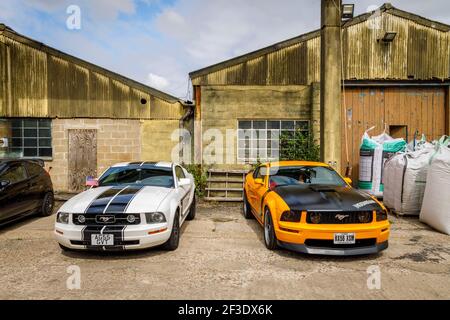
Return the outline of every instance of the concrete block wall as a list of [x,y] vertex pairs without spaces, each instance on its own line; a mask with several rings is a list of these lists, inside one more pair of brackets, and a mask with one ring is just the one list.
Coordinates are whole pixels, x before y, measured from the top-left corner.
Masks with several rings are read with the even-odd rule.
[[101,119],[53,119],[52,124],[52,135],[53,157],[52,161],[46,162],[46,167],[50,172],[55,190],[63,192],[68,191],[68,158],[69,152],[68,129],[97,129],[97,172],[99,176],[106,169],[113,164],[120,162],[137,161],[141,161],[141,133],[139,120],[123,120]]

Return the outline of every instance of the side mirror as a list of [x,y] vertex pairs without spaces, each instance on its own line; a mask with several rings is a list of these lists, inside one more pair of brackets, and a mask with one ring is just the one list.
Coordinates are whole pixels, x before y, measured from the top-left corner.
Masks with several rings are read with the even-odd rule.
[[8,186],[10,183],[10,181],[8,180],[1,180],[0,183],[0,188],[4,188]]
[[352,184],[352,179],[348,177],[345,177],[344,180],[346,182],[350,185]]
[[190,179],[187,178],[183,178],[178,181],[178,186],[187,186],[191,184],[191,183]]
[[87,177],[86,180],[86,187],[91,187],[95,188],[99,186],[99,184],[98,179],[91,177]]
[[254,180],[255,184],[262,185],[264,185],[264,180],[261,178],[255,178]]

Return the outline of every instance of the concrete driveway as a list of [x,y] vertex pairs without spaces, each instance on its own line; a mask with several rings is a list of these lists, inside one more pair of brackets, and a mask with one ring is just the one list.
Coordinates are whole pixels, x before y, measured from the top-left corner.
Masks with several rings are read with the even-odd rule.
[[[374,256],[340,258],[309,256],[281,250],[273,252],[266,250],[263,243],[262,230],[255,220],[244,220],[238,205],[200,204],[196,220],[188,222],[184,225],[179,249],[173,253],[157,249],[135,252],[107,254],[75,252],[63,253],[53,239],[52,233],[54,216],[45,218],[31,218],[0,229],[0,299],[335,299],[450,299],[450,237],[434,231],[419,222],[417,218],[391,218],[393,228],[389,250]],[[70,266],[78,266],[81,273],[81,289],[67,290],[66,282],[70,275],[67,271]],[[368,286],[368,270],[372,271],[380,269],[381,281],[369,281],[371,290]]]

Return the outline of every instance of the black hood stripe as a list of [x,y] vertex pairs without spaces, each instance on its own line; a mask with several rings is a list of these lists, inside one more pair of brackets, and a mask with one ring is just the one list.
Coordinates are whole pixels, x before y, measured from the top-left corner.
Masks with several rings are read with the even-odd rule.
[[105,213],[125,213],[128,207],[136,196],[143,188],[142,186],[138,187],[130,187],[125,190],[114,198],[106,210]]
[[87,214],[120,213],[124,213],[129,204],[137,193],[144,187],[139,186],[137,187],[114,187],[105,191],[96,198],[88,207],[85,212]]

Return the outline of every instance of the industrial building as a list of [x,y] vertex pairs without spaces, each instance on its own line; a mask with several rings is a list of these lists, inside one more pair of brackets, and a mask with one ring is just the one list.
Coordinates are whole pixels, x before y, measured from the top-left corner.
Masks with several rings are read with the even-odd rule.
[[172,137],[173,132],[184,125],[183,121],[188,119],[191,108],[174,97],[112,72],[54,49],[17,33],[6,26],[0,25],[0,157],[40,158],[45,160],[46,167],[50,172],[55,190],[62,192],[75,192],[83,190],[87,176],[97,177],[109,166],[117,162],[146,160],[150,161],[171,160],[172,148],[180,142],[176,137]]
[[[431,140],[449,133],[450,124],[449,109],[450,67],[450,26],[395,8],[389,4],[385,4],[377,10],[342,21],[343,83],[342,120],[342,164],[349,163],[353,168],[352,177],[355,183],[358,178],[359,149],[362,135],[366,129],[375,126],[371,134],[379,134],[384,130],[394,137],[403,137],[410,141],[415,133],[424,134]],[[229,128],[239,132],[233,143],[227,143],[223,153],[223,161],[213,166],[227,170],[244,168],[246,164],[264,160],[263,154],[269,161],[279,146],[269,138],[269,133],[288,131],[298,128],[310,132],[316,141],[320,141],[321,122],[320,108],[321,31],[317,30],[191,73],[196,103],[195,149],[197,162],[204,162],[203,151],[211,141],[199,137],[212,128],[221,130],[224,135]],[[240,135],[240,131],[251,128],[258,132],[258,144],[247,143]],[[225,154],[235,153],[234,163],[226,162]],[[255,150],[250,150],[256,145],[263,150],[258,150],[259,159],[254,158]]]

